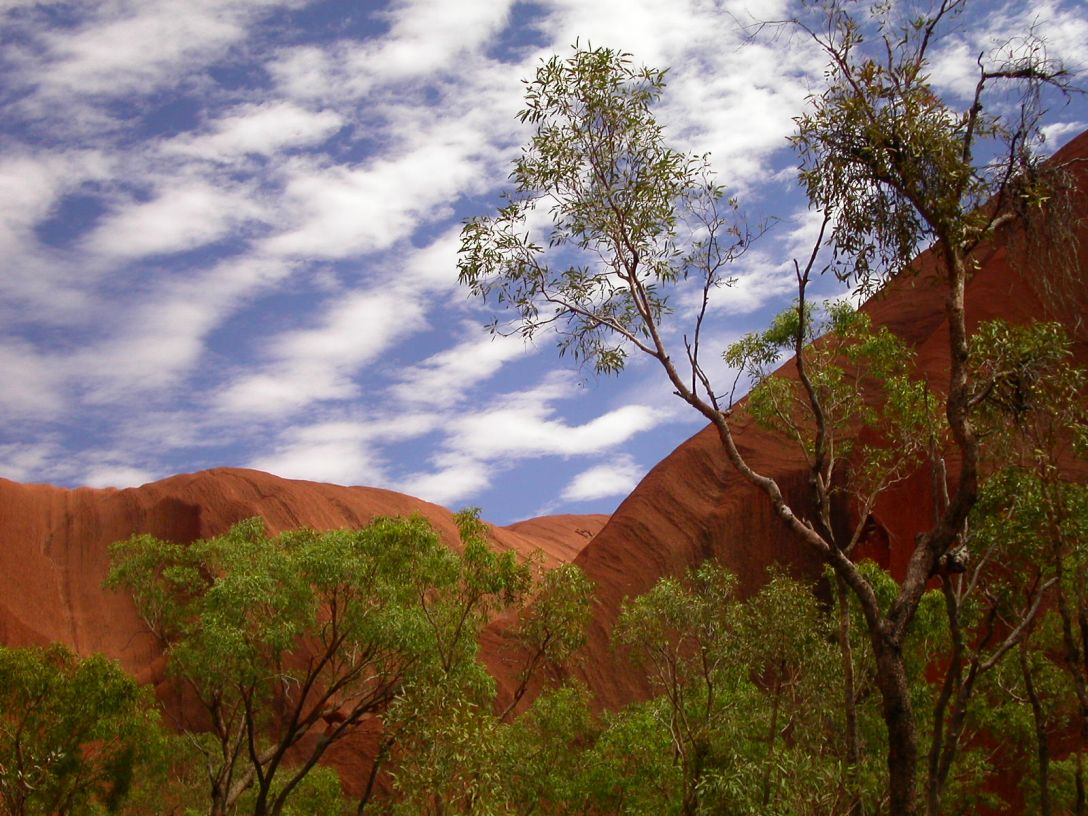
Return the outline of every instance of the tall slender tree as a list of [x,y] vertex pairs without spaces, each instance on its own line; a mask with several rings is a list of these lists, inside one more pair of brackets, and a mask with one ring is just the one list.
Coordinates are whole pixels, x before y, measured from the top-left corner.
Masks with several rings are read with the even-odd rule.
[[[944,289],[950,377],[943,410],[960,465],[946,504],[941,501],[935,522],[915,543],[896,597],[884,606],[848,548],[852,536],[837,538],[818,514],[810,517],[791,506],[777,481],[746,462],[733,437],[730,401],[719,394],[700,359],[702,334],[712,293],[729,282],[729,263],[745,252],[754,235],[736,219],[737,204],[715,180],[706,159],[669,148],[652,109],[665,88],[664,71],[634,67],[629,55],[605,48],[577,49],[570,58],[546,60],[528,86],[522,118],[536,130],[511,174],[514,188],[495,216],[469,220],[462,232],[460,279],[471,291],[515,312],[512,323],[492,324],[495,331],[516,331],[528,337],[554,329],[561,350],[607,374],[620,371],[633,350],[655,359],[678,396],[712,423],[730,464],[764,495],[796,537],[820,556],[858,600],[872,645],[889,744],[887,761],[892,816],[918,812],[918,741],[902,648],[924,590],[950,552],[961,546],[964,524],[978,494],[979,444],[971,420],[965,291],[977,248],[1010,221],[1037,217],[1063,182],[1036,157],[1043,89],[1064,83],[1065,73],[1032,35],[979,61],[976,90],[963,111],[940,97],[929,78],[930,58],[940,34],[966,1],[948,0],[915,11],[888,2],[858,5],[832,0],[803,4],[803,16],[789,22],[827,55],[826,86],[812,97],[793,138],[810,202],[826,216],[808,259],[795,264],[800,296],[796,363],[815,431],[810,464],[818,508],[831,484],[827,407],[805,368],[805,286],[820,271],[834,272],[863,292],[875,290],[886,278],[904,273],[924,242],[933,242]],[[682,285],[702,293],[691,325],[681,332],[670,328],[670,294]],[[538,238],[531,227],[536,209],[547,211],[552,228]],[[987,107],[992,95],[1004,95],[1015,92],[1014,105]],[[673,355],[670,343],[682,336],[683,356]]]

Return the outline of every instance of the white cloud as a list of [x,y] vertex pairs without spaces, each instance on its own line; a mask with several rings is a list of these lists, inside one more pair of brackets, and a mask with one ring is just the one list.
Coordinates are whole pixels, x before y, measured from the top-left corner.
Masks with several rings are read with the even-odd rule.
[[[720,287],[711,293],[708,312],[736,316],[751,314],[774,302],[797,296],[797,283],[792,261],[796,258],[801,265],[807,261],[819,232],[822,214],[804,205],[787,216],[738,260],[726,272],[733,280],[732,285]],[[701,302],[701,291],[690,285],[681,298],[686,318],[691,322]]]
[[139,0],[135,2],[114,2],[97,6],[75,30],[61,29],[41,36],[44,58],[37,80],[46,96],[64,95],[74,97],[85,95],[120,96],[133,93],[145,93],[161,86],[174,84],[192,68],[217,58],[228,48],[246,36],[247,26],[269,7],[288,4],[274,0]]
[[581,425],[572,425],[562,420],[550,419],[551,409],[526,407],[486,411],[463,419],[459,424],[458,443],[463,449],[488,456],[567,455],[594,453],[622,444],[634,435],[655,427],[660,421],[656,411],[640,405],[633,405],[614,410]]
[[154,472],[125,463],[129,458],[125,452],[117,450],[98,450],[74,451],[66,447],[59,437],[48,437],[32,443],[0,444],[0,477],[25,482],[38,481],[100,487],[129,487],[144,484],[157,478]]
[[497,373],[505,363],[524,357],[533,351],[521,337],[490,336],[477,326],[472,325],[465,331],[466,339],[458,344],[429,357],[421,362],[398,373],[398,382],[391,389],[391,394],[400,401],[409,402],[424,400],[430,402],[440,401],[443,405],[452,405],[462,400],[469,389]]
[[67,366],[67,378],[83,385],[89,403],[105,403],[143,393],[169,389],[197,365],[204,354],[206,337],[254,294],[278,283],[290,274],[291,266],[278,260],[251,257],[228,259],[209,270],[191,277],[167,279],[140,300],[128,302],[126,319],[116,325],[105,340],[91,345],[70,357]]
[[605,413],[582,424],[572,424],[558,417],[551,403],[573,396],[575,388],[569,376],[556,372],[532,388],[490,399],[493,408],[466,413],[457,410],[442,417],[439,427],[446,436],[439,452],[430,458],[431,470],[414,472],[398,480],[398,489],[444,505],[469,499],[490,487],[496,475],[509,468],[518,460],[558,456],[566,457],[596,454],[618,447],[636,434],[654,427],[666,418],[666,413],[641,405],[628,405]]
[[493,475],[502,468],[496,464],[483,462],[472,456],[447,452],[433,458],[436,471],[414,473],[401,480],[397,488],[411,495],[445,506],[450,506],[468,499],[480,493],[491,485]]
[[432,130],[430,139],[401,155],[384,155],[359,166],[326,165],[309,160],[298,160],[285,165],[286,186],[280,209],[287,222],[281,232],[261,242],[266,253],[317,258],[335,258],[387,249],[399,240],[409,237],[423,223],[449,216],[452,199],[481,185],[479,145],[466,142],[463,131],[451,126],[449,131]]
[[134,400],[152,394],[163,400],[174,396],[172,389],[196,368],[205,353],[204,339],[254,293],[287,277],[291,267],[281,262],[251,258],[230,260],[194,277],[167,279],[137,297],[124,299],[124,320],[106,320],[93,337],[68,350],[50,349],[16,339],[0,340],[0,371],[4,371],[4,388],[0,390],[0,404],[10,416],[57,419],[76,406],[70,402],[74,396],[84,401],[82,407],[123,404],[131,412]]
[[48,439],[31,443],[18,442],[16,443],[0,444],[0,477],[23,482],[36,479],[44,479],[55,473],[54,464],[57,458],[65,456],[62,447],[55,441]]
[[57,5],[65,0],[0,0],[0,13],[4,13],[31,6],[36,6]]
[[97,464],[86,471],[81,481],[85,486],[100,488],[112,487],[121,488],[139,486],[155,480],[155,475],[147,470],[122,464]]
[[67,177],[71,165],[60,156],[54,155],[42,157],[24,154],[10,156],[0,161],[0,252],[9,257],[28,248],[27,244],[33,240],[32,228],[45,217],[68,184]]
[[400,0],[380,15],[388,20],[391,29],[381,39],[362,42],[343,41],[324,47],[305,45],[285,50],[266,67],[278,84],[281,91],[299,99],[310,100],[341,96],[358,97],[385,87],[435,77],[450,71],[463,78],[466,74],[466,60],[471,61],[477,51],[491,42],[505,24],[513,0],[467,3],[462,0]]
[[[579,39],[581,43],[615,48],[632,53],[639,62],[661,67],[672,64],[670,57],[705,30],[711,8],[708,4],[697,2],[664,3],[641,0],[598,0],[592,4],[574,0],[555,0],[548,4],[548,17],[544,22],[554,43],[573,43]],[[622,19],[622,26],[616,25]]]
[[374,361],[394,343],[425,325],[423,305],[379,289],[352,293],[329,308],[318,325],[274,336],[267,344],[272,362],[262,370],[242,376],[220,394],[217,401],[220,408],[230,413],[273,416],[284,416],[314,402],[358,397],[361,392],[354,378],[361,368]]
[[622,455],[612,461],[595,466],[579,473],[564,489],[561,495],[561,500],[574,502],[581,501],[589,501],[617,496],[626,496],[634,489],[644,472],[630,456]]
[[335,82],[335,66],[342,61],[343,45],[321,47],[313,45],[303,45],[285,49],[264,67],[277,84],[278,92],[307,103],[317,100],[325,100],[337,94],[342,86]]
[[779,252],[768,248],[750,251],[731,273],[733,280],[732,284],[715,292],[709,306],[709,311],[721,315],[743,315],[755,312],[773,300],[796,292],[796,282],[792,275],[792,269],[785,268],[783,259],[774,256]]
[[21,340],[0,338],[0,370],[3,374],[3,386],[0,390],[0,407],[8,417],[42,418],[55,416],[64,404],[64,377],[55,360],[40,352],[31,344]]
[[379,485],[388,483],[389,479],[380,450],[382,445],[426,434],[433,429],[434,417],[421,414],[413,414],[384,419],[361,421],[336,421],[289,429],[284,432],[274,450],[251,461],[249,466],[284,477],[345,484]]
[[952,36],[944,39],[931,53],[930,75],[933,85],[944,92],[953,94],[961,99],[969,99],[973,97],[979,77],[979,68],[977,60],[980,54],[978,42],[969,42],[962,36]]
[[1088,127],[1088,123],[1079,121],[1056,123],[1042,127],[1041,131],[1044,141],[1043,149],[1048,152],[1052,152],[1063,145],[1069,136],[1077,134],[1083,131]]
[[[285,256],[334,259],[385,251],[416,234],[422,225],[433,227],[453,215],[459,200],[500,184],[526,131],[514,116],[522,98],[519,77],[532,68],[516,68],[490,59],[482,53],[506,19],[508,3],[421,2],[397,4],[388,14],[392,28],[381,40],[321,46],[307,45],[285,53],[266,67],[280,83],[279,92],[307,104],[338,105],[358,133],[364,133],[378,145],[366,160],[347,164],[300,157],[277,165],[273,175],[282,188],[277,230],[261,244],[264,251]],[[455,265],[431,265],[425,272],[435,285],[449,287],[455,276]],[[455,255],[456,232],[432,243],[436,253]]]
[[178,137],[162,146],[164,151],[224,163],[249,154],[268,156],[284,149],[317,144],[334,134],[344,123],[344,119],[332,110],[310,111],[288,102],[241,105],[215,122],[210,132],[202,135]]
[[457,286],[458,270],[457,264],[460,245],[460,225],[448,230],[424,248],[410,251],[403,262],[403,273],[411,287],[421,291],[435,289],[455,290]]
[[120,259],[133,258],[191,250],[222,239],[247,220],[257,217],[261,212],[248,198],[224,185],[216,186],[203,182],[195,182],[177,189],[168,189],[149,201],[134,203],[107,217],[86,239],[85,246],[90,251]]
[[63,150],[55,152],[35,152],[29,149],[11,150],[9,155],[0,159],[0,256],[5,259],[5,271],[0,277],[0,310],[11,310],[5,324],[30,318],[44,322],[68,323],[87,310],[89,289],[94,277],[86,268],[91,265],[85,262],[80,267],[81,276],[72,275],[63,257],[40,245],[35,229],[47,220],[64,196],[78,190],[82,184],[108,177],[112,159],[99,150]]
[[454,65],[457,57],[487,44],[504,25],[513,2],[509,0],[494,0],[484,3],[466,3],[461,0],[395,0],[392,11],[387,13],[392,24],[390,32],[374,47],[365,47],[353,62],[353,68],[366,72],[377,82],[394,82],[437,73]]
[[568,456],[597,453],[621,444],[637,434],[655,427],[663,418],[656,410],[642,405],[628,405],[608,412],[580,425],[573,425],[555,416],[556,410],[550,403],[558,398],[570,395],[566,377],[561,375],[548,378],[540,385],[527,391],[504,395],[492,401],[495,407],[455,417],[447,422],[451,449],[463,454],[484,459],[511,459],[552,455]]

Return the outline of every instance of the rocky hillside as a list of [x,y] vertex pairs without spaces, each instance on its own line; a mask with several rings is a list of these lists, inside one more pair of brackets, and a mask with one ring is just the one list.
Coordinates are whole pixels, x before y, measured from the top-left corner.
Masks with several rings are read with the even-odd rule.
[[[433,504],[391,491],[364,487],[346,487],[285,479],[252,470],[220,468],[195,474],[181,475],[132,489],[64,489],[46,485],[23,485],[0,478],[0,642],[14,646],[61,641],[82,653],[101,652],[121,660],[128,669],[144,677],[157,653],[129,599],[101,589],[108,567],[108,545],[138,532],[183,542],[220,534],[242,519],[261,515],[272,533],[300,527],[327,529],[363,526],[376,516],[423,514],[451,545],[458,540],[452,512]],[[605,525],[607,515],[547,517],[493,530],[494,544],[527,556],[536,553],[545,566],[570,560]]]

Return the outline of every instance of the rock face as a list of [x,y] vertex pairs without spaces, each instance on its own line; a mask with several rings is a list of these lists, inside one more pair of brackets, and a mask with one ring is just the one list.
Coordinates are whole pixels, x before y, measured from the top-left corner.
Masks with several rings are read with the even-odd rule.
[[[604,706],[617,706],[644,692],[637,677],[619,663],[608,645],[608,635],[623,599],[645,592],[661,575],[678,573],[713,555],[737,574],[742,588],[761,586],[767,567],[780,563],[803,575],[819,575],[819,564],[771,511],[769,501],[730,466],[712,426],[690,438],[653,469],[614,513],[610,521],[575,560],[599,587],[588,660],[582,671]],[[969,282],[966,294],[969,328],[997,317],[1014,323],[1040,319],[1062,321],[1073,338],[1078,365],[1088,365],[1088,328],[1082,318],[1088,311],[1088,266],[1082,265],[1075,280],[1049,282],[1046,258],[1032,254],[1021,236],[1004,232],[976,253],[981,267]],[[877,325],[885,325],[914,348],[919,368],[937,392],[945,388],[948,376],[948,330],[944,315],[944,295],[933,255],[927,251],[917,259],[910,274],[902,275],[862,307]],[[874,511],[875,529],[866,553],[897,574],[906,565],[916,533],[927,527],[932,514],[928,472],[917,474],[884,495]],[[802,513],[809,506],[806,470],[796,453],[784,442],[741,416],[733,428],[739,450],[756,471],[776,478],[794,509]],[[1071,161],[1080,192],[1075,206],[1082,219],[1077,230],[1082,256],[1088,246],[1088,132],[1075,139],[1054,157],[1058,161]],[[792,360],[780,368],[780,376],[796,376]],[[951,469],[956,467],[954,454],[949,456]]]
[[[84,654],[101,652],[120,660],[126,668],[143,678],[158,653],[128,598],[101,589],[109,566],[108,545],[137,532],[183,542],[220,534],[240,520],[260,515],[273,533],[300,527],[327,529],[363,526],[376,516],[423,515],[452,546],[458,539],[452,513],[443,508],[399,493],[374,488],[346,487],[283,479],[257,471],[225,468],[169,478],[134,489],[63,489],[45,485],[24,485],[0,479],[0,644],[27,645],[59,641]],[[536,552],[545,566],[568,561],[602,528],[608,516],[553,516],[493,530],[494,544],[527,556]]]

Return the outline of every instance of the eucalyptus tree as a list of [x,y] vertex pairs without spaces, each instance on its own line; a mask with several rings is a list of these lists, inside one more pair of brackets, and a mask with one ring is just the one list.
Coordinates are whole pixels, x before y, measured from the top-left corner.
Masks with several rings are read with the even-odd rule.
[[662,716],[680,774],[680,812],[688,816],[698,811],[706,773],[713,767],[712,755],[715,737],[725,732],[729,714],[736,704],[735,686],[748,682],[737,656],[739,619],[735,576],[708,562],[681,579],[663,577],[651,590],[624,605],[614,631],[615,642],[627,649],[636,665],[646,671],[664,712]]
[[[887,762],[892,815],[918,812],[918,737],[903,659],[903,644],[927,584],[962,542],[965,521],[978,496],[979,444],[971,422],[965,286],[977,263],[973,252],[1011,220],[1047,223],[1040,215],[1063,184],[1035,156],[1044,88],[1063,85],[1065,74],[1031,35],[979,62],[975,92],[962,111],[940,96],[930,78],[932,52],[942,32],[966,3],[950,0],[916,10],[884,2],[858,5],[833,1],[802,3],[802,16],[790,23],[826,54],[825,87],[812,95],[793,138],[810,203],[825,216],[809,257],[795,266],[799,290],[796,366],[814,433],[808,461],[819,509],[835,475],[827,409],[805,366],[805,287],[820,272],[836,273],[863,292],[875,290],[884,279],[906,272],[923,243],[931,241],[945,295],[950,379],[942,398],[945,420],[960,463],[957,478],[931,529],[916,540],[896,598],[884,606],[851,556],[852,535],[837,537],[818,512],[812,518],[792,507],[775,479],[747,463],[733,438],[731,400],[717,390],[699,356],[711,294],[730,283],[730,264],[747,250],[754,235],[737,219],[737,204],[716,180],[706,159],[669,148],[652,108],[664,92],[665,71],[634,66],[629,55],[606,48],[584,49],[544,62],[528,86],[522,118],[536,129],[510,174],[514,186],[495,216],[469,220],[461,233],[460,280],[474,293],[513,311],[514,319],[491,328],[531,337],[554,330],[561,350],[605,373],[619,372],[632,351],[655,359],[678,396],[712,423],[730,464],[763,494],[799,540],[820,555],[859,602],[872,646],[889,743]],[[699,293],[694,316],[683,330],[673,328],[670,296],[682,287]],[[551,219],[550,229],[537,236],[538,209]],[[683,337],[680,357],[670,347],[673,337]]]
[[[1023,598],[1041,589],[1046,590],[1051,609],[1048,626],[1035,627],[1030,619],[1019,657],[1021,680],[1034,719],[1040,812],[1050,812],[1048,738],[1047,692],[1053,697],[1052,668],[1058,668],[1065,676],[1076,738],[1072,745],[1073,813],[1088,812],[1088,786],[1085,781],[1084,760],[1088,745],[1088,560],[1088,487],[1082,481],[1088,449],[1088,407],[1083,399],[1088,387],[1088,373],[1073,364],[1072,343],[1060,324],[1041,322],[1022,327],[993,322],[982,325],[972,341],[972,368],[977,370],[974,413],[991,475],[984,481],[970,534],[980,552],[997,551],[1001,556],[990,583],[1013,588]],[[1053,665],[1040,666],[1041,659]]]
[[[131,592],[142,618],[164,647],[170,674],[191,691],[208,723],[206,732],[191,724],[185,729],[203,758],[212,816],[233,813],[246,790],[256,787],[255,813],[281,813],[289,796],[329,747],[351,731],[367,715],[387,707],[414,666],[426,658],[425,620],[417,600],[446,551],[424,520],[379,520],[364,530],[324,533],[300,531],[269,537],[260,519],[239,523],[225,534],[184,545],[140,534],[113,546],[109,586]],[[291,749],[301,752],[299,766],[286,766]],[[320,738],[300,744],[311,732]]]
[[[837,736],[842,726],[832,620],[809,585],[776,573],[759,592],[743,601],[736,596],[737,578],[713,562],[706,562],[680,578],[664,577],[646,593],[624,604],[613,638],[646,673],[657,696],[620,714],[598,740],[603,746],[618,733],[632,732],[649,717],[657,733],[643,733],[635,755],[649,745],[665,743],[676,767],[658,779],[658,805],[642,812],[766,814],[805,813],[846,814],[855,792],[843,780],[843,757]],[[655,790],[641,783],[643,768],[611,768],[619,787],[629,774],[646,797]]]
[[[396,813],[443,814],[482,814],[510,812],[505,803],[517,796],[519,785],[509,779],[508,761],[519,732],[509,721],[533,682],[542,682],[544,670],[564,667],[585,641],[592,585],[576,565],[564,565],[534,577],[531,564],[517,559],[512,552],[498,553],[486,545],[486,528],[473,511],[458,515],[464,551],[449,561],[450,571],[420,598],[438,658],[418,672],[398,696],[385,719],[381,751],[394,782],[392,806]],[[505,656],[514,684],[509,701],[500,707],[495,680],[478,658],[478,641],[483,627],[499,613],[506,613],[504,632],[513,646]],[[559,740],[549,734],[537,747],[552,750]],[[533,762],[533,751],[523,757],[523,762]],[[539,709],[530,708],[530,720],[539,714]]]
[[114,662],[98,655],[81,659],[60,644],[44,648],[0,648],[0,810],[11,816],[116,812],[123,806],[135,784],[152,780],[162,742],[159,723],[150,694]]
[[114,545],[109,585],[132,593],[138,610],[164,647],[170,674],[192,691],[204,714],[206,729],[192,724],[186,730],[204,760],[212,815],[233,813],[252,788],[254,814],[283,814],[291,796],[330,747],[354,731],[367,718],[384,716],[396,700],[447,683],[490,683],[476,656],[476,638],[483,621],[522,598],[531,586],[529,567],[510,553],[494,553],[484,538],[485,528],[472,511],[458,515],[463,552],[451,551],[423,518],[379,518],[363,529],[320,533],[304,529],[270,537],[259,518],[240,523],[225,534],[185,545],[140,535]]

